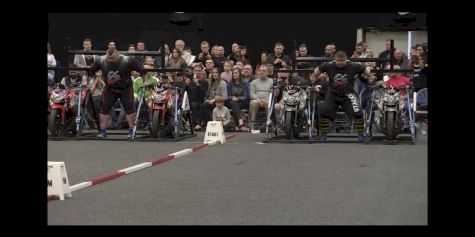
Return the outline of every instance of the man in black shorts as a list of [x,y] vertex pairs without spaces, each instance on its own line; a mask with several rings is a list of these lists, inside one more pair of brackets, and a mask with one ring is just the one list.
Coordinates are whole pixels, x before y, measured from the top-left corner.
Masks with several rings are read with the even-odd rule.
[[[322,107],[321,116],[319,120],[319,126],[321,130],[320,140],[326,140],[329,127],[330,119],[335,116],[336,108],[340,104],[349,118],[354,118],[355,127],[358,133],[358,141],[363,141],[364,119],[358,97],[354,91],[355,74],[363,74],[364,79],[370,78],[370,69],[362,65],[348,61],[346,53],[342,51],[338,51],[335,55],[335,60],[321,65],[314,70],[315,77],[318,77],[321,73],[326,72],[328,75],[329,85],[330,87],[325,96]],[[314,89],[318,92],[319,88]]]
[[98,70],[102,70],[106,84],[103,90],[102,98],[103,102],[103,105],[100,112],[100,131],[97,137],[102,138],[106,138],[107,134],[106,130],[107,126],[107,122],[109,119],[109,112],[114,103],[120,98],[120,100],[125,110],[129,128],[128,138],[131,138],[134,124],[135,114],[133,104],[134,96],[131,75],[130,76],[132,70],[138,71],[143,78],[144,74],[143,65],[140,64],[135,57],[120,55],[115,48],[109,48],[106,55],[100,58],[100,60],[94,62],[91,66],[89,73],[92,75]]

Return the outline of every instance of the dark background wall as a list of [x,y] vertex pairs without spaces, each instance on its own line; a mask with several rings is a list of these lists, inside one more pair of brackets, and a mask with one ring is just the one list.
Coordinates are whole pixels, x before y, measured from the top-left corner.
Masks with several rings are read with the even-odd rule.
[[[260,50],[273,51],[273,44],[277,41],[282,41],[288,54],[293,50],[292,39],[300,43],[305,42],[309,46],[310,54],[317,56],[323,54],[324,45],[328,42],[335,42],[338,50],[345,50],[349,55],[353,52],[356,41],[356,32],[357,28],[372,26],[376,27],[385,26],[390,26],[396,13],[202,13],[202,21],[203,31],[198,31],[199,23],[197,14],[193,14],[192,23],[188,26],[178,26],[169,22],[170,14],[163,13],[48,13],[48,40],[52,45],[54,54],[64,67],[67,56],[65,50],[68,44],[73,49],[82,49],[82,39],[89,36],[93,41],[93,49],[105,50],[108,39],[116,39],[118,50],[127,50],[128,43],[134,43],[139,39],[144,40],[148,50],[158,50],[162,38],[172,47],[176,38],[183,38],[194,54],[198,54],[201,40],[208,40],[211,45],[219,44],[224,46],[226,55],[230,53],[231,43],[237,42],[248,47],[253,66],[256,62]],[[417,15],[417,21],[410,26],[426,26],[426,13]]]

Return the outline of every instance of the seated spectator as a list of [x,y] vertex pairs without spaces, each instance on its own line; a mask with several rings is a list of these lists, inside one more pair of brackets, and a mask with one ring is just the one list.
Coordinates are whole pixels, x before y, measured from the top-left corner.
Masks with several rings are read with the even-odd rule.
[[[410,80],[410,79],[401,75],[401,73],[397,72],[390,72],[388,76],[388,78],[384,83],[384,85],[389,86],[396,87],[394,88],[399,88],[402,86],[413,86],[413,84]],[[400,93],[403,98],[405,98],[407,94],[406,90],[401,90]],[[393,69],[401,69],[400,66],[394,64]],[[387,65],[385,69],[390,69],[390,65]]]
[[243,124],[242,114],[241,113],[241,109],[245,109],[249,108],[250,95],[249,92],[249,84],[243,80],[243,76],[240,69],[236,68],[238,69],[233,69],[232,80],[231,78],[229,94],[228,98],[229,104],[233,112],[235,125],[240,127],[236,127],[236,130],[240,130]]
[[259,79],[253,80],[250,86],[250,96],[251,98],[249,110],[251,121],[251,130],[254,130],[255,124],[253,121],[255,121],[258,110],[259,107],[265,109],[267,115],[268,111],[269,95],[273,87],[273,80],[267,77],[269,70],[266,64],[259,67]]
[[284,51],[284,47],[282,43],[280,42],[276,42],[274,48],[274,53],[269,54],[267,57],[267,62],[273,64],[275,69],[286,68],[290,67],[292,65],[291,60],[289,56],[283,53]]
[[180,55],[180,51],[176,48],[172,50],[172,54],[170,58],[167,63],[166,68],[169,69],[183,69],[187,67],[187,65],[185,61]]
[[256,78],[253,74],[253,69],[251,65],[250,64],[246,64],[243,68],[242,73],[243,71],[243,81],[249,83],[249,84]]
[[[355,50],[351,58],[370,58],[370,56],[369,54],[364,52],[364,47],[362,43],[357,43],[359,44],[356,44]],[[376,63],[374,62],[360,62],[359,64],[365,65],[365,66],[374,68],[376,65]]]
[[211,112],[214,107],[215,96],[222,96],[226,102],[228,98],[227,87],[227,83],[220,77],[219,68],[214,67],[212,70],[211,77],[209,81],[209,85],[208,89],[206,93],[205,101],[202,103],[201,108],[202,118],[202,122],[201,126],[204,127],[206,126],[208,121],[210,121],[211,117]]
[[[242,72],[244,65],[242,61],[236,61],[236,62],[235,66],[238,67]],[[234,70],[234,67],[233,68]]]
[[224,72],[221,73],[220,77],[226,81],[228,83],[229,83],[232,77],[232,73],[233,63],[234,65],[233,61],[229,60],[230,61],[225,62],[224,67]]
[[213,109],[212,118],[213,116],[213,121],[221,121],[223,124],[223,128],[225,132],[229,132],[234,131],[234,124],[233,124],[229,110],[225,105],[224,107],[224,98],[220,96],[216,96],[214,100],[216,105],[217,106]]
[[[84,86],[87,86],[87,76],[80,74],[80,72],[73,69],[70,69],[67,76],[62,78],[61,82],[59,82],[68,88],[76,87],[80,84]],[[71,64],[68,66],[72,68],[76,68],[78,67],[73,64]]]
[[402,51],[398,49],[397,48],[394,52],[395,62],[395,64],[401,67],[401,69],[407,69],[408,65],[408,61],[406,57],[404,57],[404,55]]

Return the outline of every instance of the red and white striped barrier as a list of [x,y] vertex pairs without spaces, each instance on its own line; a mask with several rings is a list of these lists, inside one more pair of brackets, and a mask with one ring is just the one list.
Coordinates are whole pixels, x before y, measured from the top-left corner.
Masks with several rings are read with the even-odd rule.
[[[201,144],[196,145],[191,148],[181,150],[148,162],[141,163],[130,167],[119,170],[116,172],[98,177],[86,182],[82,182],[78,184],[70,186],[71,193],[72,192],[88,187],[92,186],[115,179],[120,177],[143,169],[160,164],[178,157],[184,156],[190,153],[195,152],[208,146],[217,144],[217,141]],[[226,140],[234,138],[237,134],[231,134],[226,136]],[[57,198],[56,196],[51,196],[51,195],[47,197],[49,201],[53,200]]]

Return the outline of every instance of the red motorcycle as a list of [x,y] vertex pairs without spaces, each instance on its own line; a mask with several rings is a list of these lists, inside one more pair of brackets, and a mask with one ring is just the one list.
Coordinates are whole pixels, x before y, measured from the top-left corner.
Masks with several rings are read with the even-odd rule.
[[172,95],[168,88],[163,86],[157,85],[153,87],[153,88],[149,103],[149,107],[152,112],[152,118],[150,132],[154,138],[162,137],[166,136],[169,130],[170,125],[169,121],[170,113],[173,108],[173,104]]
[[80,86],[70,88],[66,88],[63,84],[58,84],[53,87],[50,97],[50,102],[51,112],[50,112],[48,128],[50,132],[50,135],[54,137],[66,135],[70,130],[76,135],[76,126],[77,105],[78,101],[79,91],[81,91],[81,104],[83,107],[87,93],[87,89]]

